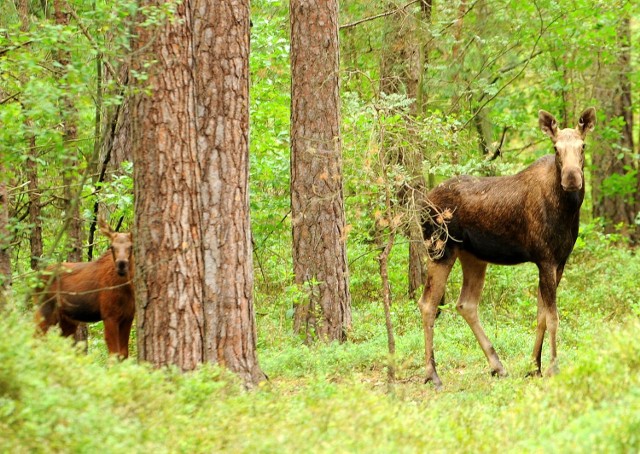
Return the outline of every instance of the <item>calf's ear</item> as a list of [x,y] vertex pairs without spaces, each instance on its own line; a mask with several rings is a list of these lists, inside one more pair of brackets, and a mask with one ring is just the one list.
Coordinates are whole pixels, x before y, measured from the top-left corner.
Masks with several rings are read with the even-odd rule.
[[553,115],[543,110],[539,110],[539,126],[542,131],[551,138],[554,144],[557,138],[558,124]]
[[590,107],[585,110],[581,114],[576,128],[581,135],[583,139],[586,137],[587,133],[593,130],[595,126],[596,122],[596,112],[594,107]]
[[113,232],[112,230],[106,221],[101,215],[98,219],[98,224],[100,232],[107,237],[110,238]]

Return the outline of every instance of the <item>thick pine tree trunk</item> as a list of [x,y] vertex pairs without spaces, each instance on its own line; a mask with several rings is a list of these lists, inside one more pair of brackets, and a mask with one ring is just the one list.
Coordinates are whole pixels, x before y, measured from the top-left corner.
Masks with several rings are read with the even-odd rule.
[[[176,365],[183,370],[192,370],[203,361],[204,345],[204,302],[202,286],[204,275],[201,250],[203,242],[200,227],[202,222],[198,186],[201,180],[195,128],[195,112],[193,70],[193,60],[191,11],[186,12],[187,4],[178,6],[177,21],[154,30],[144,29],[139,30],[138,49],[148,46],[148,55],[158,55],[158,63],[150,68],[148,86],[152,92],[151,96],[140,95],[133,103],[133,143],[135,207],[135,234],[137,325],[138,357],[157,366]],[[154,5],[152,1],[143,5]]]
[[239,374],[250,385],[265,379],[255,355],[256,329],[253,308],[252,254],[250,236],[248,192],[248,88],[249,10],[247,1],[217,1],[197,0],[177,5],[176,20],[152,30],[139,28],[138,49],[146,49],[146,55],[158,58],[158,63],[151,68],[147,86],[153,91],[151,96],[140,96],[132,102],[133,120],[133,148],[136,207],[136,287],[139,358],[159,366],[174,364],[187,371],[206,361],[216,362]]
[[[202,177],[202,235],[205,240],[203,254],[205,279],[203,283],[205,306],[205,360],[219,363],[241,375],[246,382],[255,383],[264,380],[265,376],[259,368],[255,352],[256,340],[256,328],[253,304],[253,263],[249,209],[249,51],[250,21],[248,0],[217,1],[199,0],[197,10],[201,16],[194,22],[195,48],[198,68],[203,68],[195,72],[198,113],[196,120]],[[215,38],[211,43],[210,32]]]
[[340,124],[338,22],[338,1],[292,0],[290,4],[291,36],[292,101],[291,112],[291,203],[292,209],[293,263],[296,283],[307,293],[307,300],[295,308],[295,330],[305,332],[308,342],[314,335],[323,340],[344,340],[351,323],[351,301],[349,289],[343,192]]

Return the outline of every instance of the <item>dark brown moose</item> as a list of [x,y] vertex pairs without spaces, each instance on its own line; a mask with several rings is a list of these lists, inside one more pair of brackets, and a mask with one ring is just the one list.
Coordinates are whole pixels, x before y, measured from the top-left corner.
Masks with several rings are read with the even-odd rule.
[[428,263],[428,277],[419,305],[424,329],[426,366],[426,382],[432,381],[438,390],[443,385],[436,371],[433,347],[433,328],[439,301],[443,295],[449,274],[456,260],[460,259],[463,275],[463,283],[456,309],[468,323],[488,360],[493,375],[505,376],[506,372],[478,319],[477,307],[480,299],[488,263],[511,265],[527,262],[535,262],[539,271],[537,330],[533,352],[536,368],[531,374],[541,376],[541,354],[545,330],[549,332],[550,356],[549,374],[557,373],[557,358],[556,339],[558,324],[556,293],[565,265],[577,239],[579,227],[579,211],[584,198],[584,141],[587,133],[593,130],[596,122],[595,108],[588,108],[581,115],[575,128],[559,129],[556,119],[546,111],[539,110],[539,126],[554,144],[555,154],[544,156],[522,171],[512,176],[492,177],[459,176],[441,183],[427,194],[430,218],[435,219],[422,224],[432,260]]
[[36,315],[40,329],[45,332],[52,326],[59,324],[64,336],[70,336],[74,334],[80,322],[93,322],[104,321],[105,338],[109,353],[127,358],[130,332],[135,312],[135,302],[132,284],[133,274],[132,237],[131,233],[116,233],[104,221],[100,219],[100,231],[110,239],[110,249],[94,262],[72,263],[66,262],[49,267],[42,279],[42,293],[36,294],[34,298],[42,303]]

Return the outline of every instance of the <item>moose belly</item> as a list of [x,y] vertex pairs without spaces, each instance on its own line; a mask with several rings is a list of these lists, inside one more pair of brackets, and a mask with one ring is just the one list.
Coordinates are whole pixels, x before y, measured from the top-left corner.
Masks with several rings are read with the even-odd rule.
[[462,243],[461,248],[471,253],[478,258],[484,261],[491,263],[505,265],[513,265],[522,263],[532,261],[530,251],[526,250],[522,245],[515,241],[509,241],[509,239],[502,236],[493,235],[489,232],[470,229],[465,229],[462,236]]
[[86,323],[98,322],[98,321],[102,320],[101,314],[98,303],[93,301],[89,302],[85,300],[80,302],[71,300],[66,302],[63,306],[63,311],[65,315],[73,320]]

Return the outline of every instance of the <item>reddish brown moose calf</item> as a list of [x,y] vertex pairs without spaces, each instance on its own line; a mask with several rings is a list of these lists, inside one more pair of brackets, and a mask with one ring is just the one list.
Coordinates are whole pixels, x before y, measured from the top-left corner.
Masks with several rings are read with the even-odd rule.
[[[595,108],[588,108],[581,115],[575,128],[558,129],[556,118],[541,109],[539,113],[539,127],[553,142],[555,154],[544,156],[516,175],[497,177],[480,177],[462,176],[447,180],[430,191],[427,196],[431,221],[423,223],[425,238],[433,258],[428,265],[428,275],[423,294],[419,302],[425,338],[426,382],[432,381],[438,390],[442,385],[436,370],[433,347],[433,328],[439,301],[443,295],[447,279],[456,259],[460,259],[463,275],[463,284],[456,308],[469,325],[487,358],[493,375],[504,376],[506,372],[478,319],[477,307],[480,299],[488,263],[507,265],[532,262],[538,266],[539,274],[537,329],[533,352],[536,368],[531,374],[541,376],[541,354],[545,330],[549,333],[550,361],[549,374],[557,372],[557,356],[556,339],[558,324],[556,292],[564,267],[577,239],[579,226],[579,211],[584,198],[584,141],[588,132],[593,130],[596,121]],[[448,233],[443,238],[444,224]]]
[[61,263],[47,268],[48,273],[42,278],[43,292],[33,298],[42,303],[36,315],[40,329],[45,332],[52,326],[59,324],[64,336],[70,336],[74,334],[79,323],[104,321],[105,338],[109,353],[127,358],[130,332],[135,312],[134,292],[132,284],[134,266],[132,252],[132,235],[128,233],[116,233],[105,222],[100,220],[100,231],[110,239],[110,249],[95,261],[86,263]]

